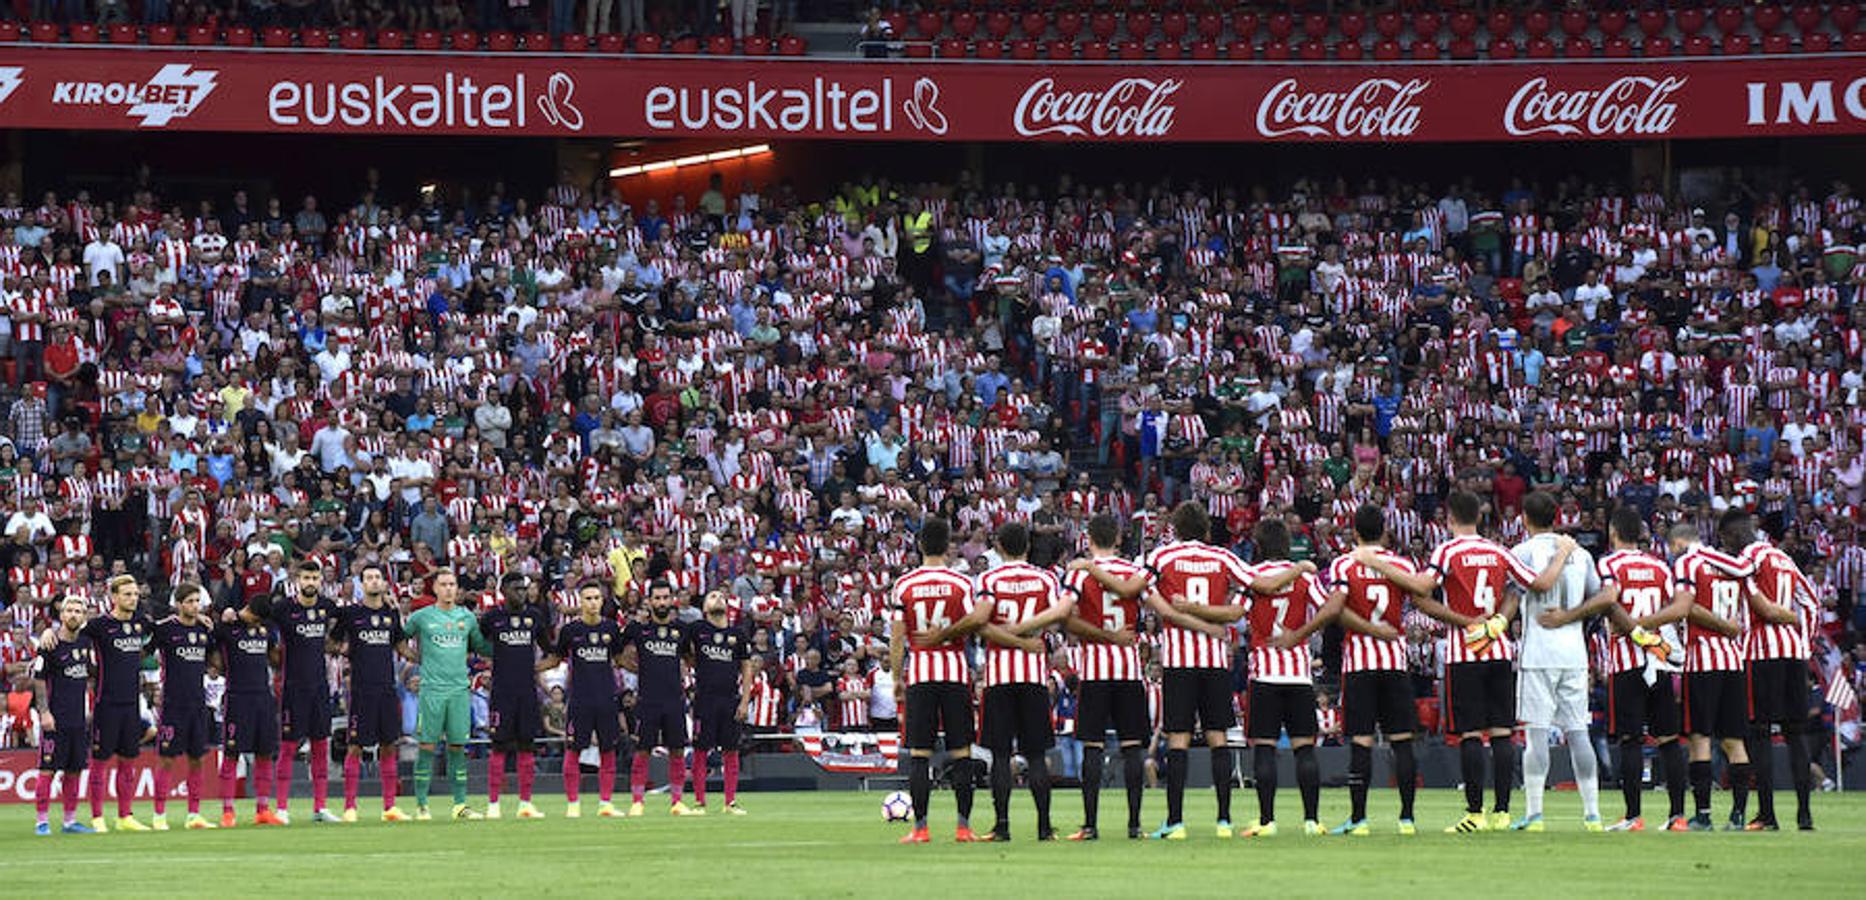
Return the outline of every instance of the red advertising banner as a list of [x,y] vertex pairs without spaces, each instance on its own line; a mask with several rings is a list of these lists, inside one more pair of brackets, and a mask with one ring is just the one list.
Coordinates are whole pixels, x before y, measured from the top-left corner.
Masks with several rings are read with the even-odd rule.
[[1866,134],[1866,53],[1706,60],[1600,60],[1428,64],[1038,63],[624,57],[22,47],[0,48],[0,127],[63,129],[172,129],[193,131],[626,137],[779,137],[991,141],[1490,141],[1696,138]]
[[[47,777],[37,769],[38,752],[30,750],[0,750],[0,804],[29,804],[35,801],[39,778]],[[138,801],[151,800],[155,795],[155,767],[162,763],[156,751],[146,750],[138,757],[133,766],[134,799]],[[219,798],[220,782],[218,776],[219,754],[216,750],[205,758],[208,774],[204,781],[204,798]],[[179,767],[170,794],[171,798],[182,798],[187,795]],[[113,764],[110,778],[106,779],[105,788],[110,798],[115,798]],[[58,797],[64,773],[54,773],[54,798]],[[81,785],[81,796],[88,796],[89,784]],[[235,790],[244,790],[242,785]]]

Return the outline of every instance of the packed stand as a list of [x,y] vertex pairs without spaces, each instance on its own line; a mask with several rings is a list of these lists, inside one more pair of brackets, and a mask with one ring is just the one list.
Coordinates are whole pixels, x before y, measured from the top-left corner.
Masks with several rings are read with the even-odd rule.
[[[884,605],[923,516],[952,520],[958,559],[977,573],[991,560],[990,529],[1010,518],[1032,525],[1032,561],[1056,566],[1083,551],[1089,514],[1119,514],[1133,555],[1161,541],[1170,506],[1190,498],[1211,512],[1218,541],[1250,557],[1254,523],[1281,515],[1293,526],[1293,556],[1323,564],[1354,545],[1347,522],[1362,501],[1385,507],[1395,551],[1419,561],[1448,536],[1442,498],[1460,486],[1486,499],[1484,534],[1519,540],[1518,503],[1533,488],[1559,496],[1562,528],[1600,556],[1608,510],[1631,503],[1655,534],[1746,506],[1813,579],[1825,610],[1815,645],[1820,690],[1861,677],[1866,555],[1858,534],[1865,481],[1859,202],[1844,183],[1770,191],[1731,181],[1718,201],[1692,206],[1652,184],[1442,185],[1316,177],[1276,186],[984,184],[965,174],[948,184],[850,183],[819,199],[747,183],[661,203],[565,181],[535,200],[503,193],[399,202],[371,176],[354,201],[53,192],[0,207],[5,400],[0,489],[8,548],[5,660],[18,688],[49,603],[68,592],[98,598],[110,573],[144,575],[159,611],[173,585],[200,580],[221,607],[267,592],[303,559],[322,563],[327,595],[351,603],[365,563],[387,564],[405,608],[444,565],[486,606],[506,572],[534,575],[548,604],[573,612],[577,584],[596,578],[627,606],[656,580],[689,598],[723,589],[761,661],[751,725],[766,732],[893,725]],[[1446,640],[1422,617],[1407,637],[1420,698],[1434,697]],[[1059,731],[1070,731],[1072,654],[1053,654]],[[1339,669],[1334,633],[1314,643],[1325,686]],[[8,740],[31,742],[29,714],[8,719]],[[1857,715],[1841,714],[1842,737],[1857,744]]]

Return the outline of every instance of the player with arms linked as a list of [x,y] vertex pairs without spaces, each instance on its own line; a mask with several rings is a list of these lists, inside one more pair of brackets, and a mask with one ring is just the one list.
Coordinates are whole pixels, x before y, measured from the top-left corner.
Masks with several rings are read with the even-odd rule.
[[468,807],[465,750],[471,727],[468,651],[485,647],[475,614],[458,606],[458,579],[452,571],[443,568],[429,576],[433,603],[415,611],[408,619],[405,628],[411,640],[400,647],[403,655],[420,666],[420,682],[418,691],[417,738],[420,748],[414,771],[418,821],[432,820],[428,805],[433,766],[439,746],[444,745],[453,791],[452,817],[457,820],[479,820],[484,815]]
[[[1306,571],[1275,593],[1250,592],[1243,597],[1250,652],[1250,673],[1247,735],[1253,747],[1253,772],[1259,805],[1258,822],[1245,833],[1252,838],[1276,836],[1275,800],[1278,783],[1276,748],[1279,738],[1286,734],[1292,750],[1304,812],[1303,833],[1312,836],[1324,833],[1319,821],[1320,780],[1314,744],[1319,730],[1308,638],[1334,615],[1318,579]],[[1253,567],[1258,574],[1277,575],[1290,568],[1290,532],[1283,519],[1273,515],[1260,522],[1253,533],[1260,562]]]
[[743,629],[731,623],[725,593],[712,591],[703,600],[704,619],[687,627],[685,654],[694,677],[693,698],[695,729],[691,770],[696,810],[705,810],[709,751],[718,750],[721,755],[725,810],[735,816],[747,814],[737,801],[742,726],[747,717],[758,669],[750,654],[750,641]]
[[616,770],[616,755],[620,740],[620,707],[615,668],[621,664],[626,640],[622,629],[613,619],[603,616],[604,598],[601,586],[592,580],[578,587],[578,617],[564,623],[558,630],[552,654],[544,663],[554,665],[557,660],[568,661],[566,734],[563,773],[567,818],[579,818],[580,754],[594,740],[599,752],[599,816],[609,818],[620,816],[612,801]]
[[[92,762],[87,775],[93,831],[104,832],[108,827],[103,815],[105,790],[104,775],[113,756],[116,760],[115,782],[118,812],[118,830],[135,832],[151,830],[132,816],[133,784],[132,765],[139,752],[144,728],[140,715],[141,664],[144,651],[153,629],[148,619],[140,613],[141,586],[132,575],[117,575],[107,582],[108,611],[83,623],[81,631],[91,644],[97,667],[90,745]],[[37,645],[43,653],[57,645],[57,627],[45,629]]]
[[[1077,727],[1084,750],[1082,771],[1083,827],[1067,839],[1072,841],[1098,840],[1098,811],[1106,735],[1113,729],[1121,749],[1128,806],[1128,838],[1141,839],[1141,810],[1144,791],[1144,744],[1150,735],[1149,713],[1136,637],[1139,614],[1139,599],[1107,590],[1082,567],[1071,567],[1063,586],[1077,597],[1075,607],[1064,627],[1079,640],[1081,655]],[[1091,562],[1123,581],[1139,573],[1139,567],[1117,555],[1119,524],[1113,516],[1099,513],[1087,523]]]
[[308,741],[313,800],[313,821],[328,823],[342,821],[327,809],[332,712],[327,664],[328,636],[339,609],[323,595],[323,570],[317,562],[306,559],[295,566],[292,585],[295,590],[291,601],[273,605],[273,616],[279,632],[282,679],[281,695],[281,745],[277,765],[276,815],[282,823],[290,825],[288,808],[294,761],[301,741]]
[[41,729],[36,796],[36,835],[50,836],[49,809],[55,775],[62,772],[63,834],[89,834],[95,831],[77,820],[81,779],[86,772],[87,732],[87,690],[96,670],[96,655],[90,638],[83,633],[86,620],[86,602],[81,596],[67,595],[58,606],[58,623],[41,637],[41,649],[33,661],[34,705]]
[[215,631],[215,641],[225,685],[221,749],[222,829],[237,825],[234,809],[235,787],[239,757],[249,752],[253,758],[250,770],[254,775],[255,825],[275,826],[284,824],[270,808],[275,772],[274,762],[280,743],[278,704],[273,691],[273,675],[278,659],[278,634],[272,623],[273,597],[269,593],[256,595],[245,608],[223,610]]
[[657,746],[667,750],[670,788],[670,814],[678,816],[704,814],[683,803],[688,710],[683,681],[681,653],[685,630],[675,617],[676,605],[671,586],[658,580],[648,588],[649,620],[631,622],[622,632],[622,644],[634,648],[633,664],[637,674],[636,747],[631,773],[631,816],[642,816],[651,754]]
[[1050,810],[1050,784],[1046,755],[1054,739],[1048,685],[1050,666],[1044,643],[1032,636],[1069,618],[1074,606],[1073,597],[1065,598],[1054,574],[1027,562],[1031,532],[1024,523],[1012,521],[999,527],[995,542],[1003,562],[978,576],[976,602],[989,608],[988,624],[980,629],[987,642],[983,705],[984,743],[992,752],[991,787],[996,822],[989,838],[1000,843],[1010,840],[1008,807],[1014,781],[1012,744],[1026,759],[1028,784],[1037,810],[1037,840],[1055,840]]
[[152,643],[160,662],[161,698],[158,720],[158,749],[162,762],[156,769],[154,830],[167,831],[166,804],[171,785],[173,761],[186,755],[187,816],[186,827],[195,831],[216,827],[200,814],[200,799],[203,793],[205,757],[211,740],[213,714],[206,701],[205,680],[214,629],[201,611],[207,595],[200,584],[185,582],[176,587],[172,596],[173,614],[156,623]]
[[536,674],[544,668],[540,656],[551,653],[551,620],[548,611],[530,602],[534,584],[528,575],[508,572],[500,583],[501,606],[481,613],[479,628],[490,651],[492,665],[489,728],[492,746],[489,762],[487,819],[498,819],[502,816],[501,803],[507,757],[515,757],[519,797],[517,819],[536,819],[545,817],[531,802],[536,769],[535,743],[544,731]]
[[389,584],[383,567],[371,562],[361,570],[362,602],[340,609],[332,624],[330,640],[349,665],[348,727],[344,774],[345,805],[341,820],[355,823],[362,757],[366,748],[375,747],[382,793],[382,822],[406,822],[410,817],[396,806],[399,777],[397,743],[402,735],[401,707],[397,691],[394,656],[407,638],[399,611],[389,598]]

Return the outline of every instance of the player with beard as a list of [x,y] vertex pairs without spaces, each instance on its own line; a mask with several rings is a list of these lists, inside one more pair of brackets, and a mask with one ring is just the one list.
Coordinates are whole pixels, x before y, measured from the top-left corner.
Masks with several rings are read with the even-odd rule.
[[349,664],[347,750],[344,764],[345,822],[357,821],[356,805],[363,752],[367,747],[376,747],[383,804],[381,819],[385,822],[405,822],[410,817],[395,805],[399,781],[397,743],[402,735],[401,709],[396,685],[394,655],[406,638],[399,610],[389,600],[389,584],[382,566],[371,563],[361,571],[362,602],[342,609],[332,624],[330,639]]
[[205,699],[205,680],[209,651],[213,642],[213,629],[200,610],[207,594],[198,583],[183,583],[174,590],[172,615],[156,623],[152,642],[160,661],[161,697],[158,719],[158,750],[163,762],[156,768],[154,830],[167,831],[166,804],[171,784],[173,760],[186,754],[188,759],[185,779],[188,811],[186,827],[197,831],[216,827],[200,814],[200,799],[203,794],[205,756],[212,736],[213,714]]
[[489,761],[487,818],[501,818],[500,796],[504,788],[506,759],[515,755],[519,794],[518,819],[538,819],[545,815],[532,804],[532,789],[536,771],[535,745],[543,730],[536,674],[546,667],[540,655],[549,655],[551,625],[547,612],[529,604],[533,584],[529,576],[511,572],[501,580],[501,606],[480,615],[480,630],[491,649],[492,666],[489,726],[492,747]]
[[53,832],[48,819],[54,774],[63,771],[62,800],[64,819],[61,831],[68,834],[92,834],[94,829],[77,821],[79,793],[86,766],[86,732],[87,688],[96,669],[95,656],[90,638],[81,633],[85,623],[85,600],[72,594],[60,602],[58,624],[47,632],[53,642],[33,659],[34,700],[41,731],[36,795],[37,819],[35,834],[45,837]]
[[637,674],[636,747],[631,774],[631,817],[644,815],[643,803],[652,752],[657,746],[667,750],[671,798],[670,813],[677,816],[700,815],[705,811],[692,809],[683,802],[686,769],[685,752],[688,743],[686,725],[687,705],[683,688],[681,657],[684,629],[675,617],[676,605],[670,585],[660,580],[649,587],[649,621],[631,622],[623,632],[622,643],[635,649],[634,669]]
[[277,698],[273,693],[273,678],[278,659],[278,634],[272,623],[272,594],[265,593],[255,596],[246,608],[224,610],[214,633],[220,660],[219,667],[225,678],[224,712],[221,746],[222,829],[236,826],[234,806],[239,757],[249,752],[253,758],[250,771],[254,774],[255,825],[276,826],[284,824],[270,808],[275,770],[274,761],[279,748],[279,719]]
[[[147,618],[140,614],[141,586],[133,575],[117,575],[108,581],[109,611],[83,624],[82,632],[89,640],[96,657],[96,687],[92,703],[91,764],[87,777],[93,829],[101,833],[108,827],[102,815],[105,793],[104,774],[112,757],[116,758],[115,784],[118,810],[118,831],[146,831],[150,829],[130,815],[133,796],[133,763],[139,753],[144,728],[140,716],[142,654],[153,630]],[[58,645],[56,629],[47,629],[39,643],[42,652]]]
[[283,679],[280,694],[280,751],[277,761],[276,815],[283,824],[291,824],[288,809],[294,762],[301,741],[308,741],[313,798],[313,822],[339,822],[340,818],[327,810],[332,711],[326,658],[329,629],[338,612],[336,605],[322,596],[323,573],[319,563],[307,560],[296,565],[292,583],[295,588],[293,602],[275,604],[273,614],[278,631]]
[[721,754],[725,808],[730,815],[746,815],[736,800],[740,767],[739,747],[757,670],[750,653],[750,641],[742,629],[731,624],[724,592],[708,592],[703,602],[704,619],[687,627],[685,653],[694,675],[693,700],[695,726],[692,767],[695,809],[705,810],[709,751],[718,750]]

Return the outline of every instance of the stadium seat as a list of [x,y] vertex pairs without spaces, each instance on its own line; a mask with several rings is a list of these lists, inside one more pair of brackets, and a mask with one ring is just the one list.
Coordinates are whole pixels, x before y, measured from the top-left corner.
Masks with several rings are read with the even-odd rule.
[[1546,59],[1553,58],[1556,54],[1556,46],[1554,42],[1546,37],[1533,37],[1526,43],[1525,54],[1530,59]]
[[1334,45],[1334,55],[1337,60],[1346,61],[1360,61],[1364,55],[1364,50],[1360,42],[1352,40],[1341,40]]
[[1193,42],[1190,47],[1189,52],[1190,57],[1195,60],[1214,60],[1218,58],[1218,48],[1216,43],[1210,40],[1202,39]]
[[1009,54],[1012,59],[1023,60],[1033,60],[1037,58],[1037,42],[1026,38],[1011,41],[1009,48]]
[[1307,13],[1302,16],[1301,23],[1302,33],[1310,40],[1319,42],[1323,38],[1327,36],[1331,28],[1331,23],[1328,16],[1318,13]]
[[1291,14],[1279,11],[1271,14],[1265,21],[1265,26],[1270,35],[1277,41],[1287,41],[1294,31],[1294,20]]
[[1525,14],[1522,23],[1523,31],[1533,39],[1545,37],[1550,32],[1553,23],[1550,15],[1546,10],[1536,9]]
[[798,35],[786,34],[780,37],[778,45],[779,55],[789,57],[797,57],[805,55],[808,49],[808,43],[806,39]]
[[31,40],[38,43],[59,43],[62,37],[59,25],[54,22],[34,22],[31,26]]
[[1494,39],[1488,44],[1487,55],[1490,59],[1499,60],[1509,60],[1518,57],[1518,48],[1512,40],[1506,39]]
[[1134,12],[1127,16],[1125,22],[1125,31],[1129,40],[1137,42],[1144,42],[1155,30],[1156,21],[1150,12]]
[[1803,3],[1796,6],[1791,10],[1790,15],[1798,31],[1805,35],[1816,30],[1823,21],[1824,13],[1820,6],[1810,3]]
[[1207,42],[1215,42],[1222,36],[1224,29],[1224,21],[1222,17],[1214,12],[1208,10],[1198,14],[1196,21],[1196,30],[1198,35]]
[[98,43],[99,30],[95,23],[87,22],[73,22],[69,30],[69,42],[80,44],[93,44]]
[[1056,16],[1054,22],[1056,32],[1064,39],[1073,42],[1081,32],[1084,22],[1082,15],[1074,11],[1064,11]]
[[1454,37],[1447,46],[1446,55],[1455,59],[1468,60],[1477,58],[1478,48],[1475,41],[1470,38],[1464,38]]
[[322,27],[310,26],[299,29],[298,34],[299,45],[304,48],[328,49],[332,42],[332,32]]
[[254,42],[254,33],[250,27],[242,25],[236,25],[228,28],[223,36],[223,43],[228,46],[239,47],[250,47]]
[[1126,40],[1119,43],[1117,50],[1118,58],[1128,61],[1141,60],[1147,57],[1146,46],[1135,40]]
[[1740,30],[1744,24],[1745,14],[1742,6],[1726,5],[1718,8],[1713,16],[1713,20],[1722,34],[1728,36]]
[[1044,37],[1050,27],[1050,18],[1042,12],[1025,12],[1020,19],[1020,26],[1024,35],[1031,40],[1037,40]]
[[642,54],[655,54],[663,51],[663,42],[660,35],[652,33],[644,33],[636,36],[633,42],[634,52]]
[[1374,20],[1374,30],[1382,39],[1391,40],[1397,39],[1404,25],[1398,12],[1388,11],[1377,14]]
[[1569,37],[1563,43],[1563,56],[1570,58],[1587,58],[1593,56],[1595,48],[1593,42],[1583,37]]
[[1118,22],[1112,13],[1102,10],[1091,14],[1088,20],[1088,30],[1098,41],[1105,42],[1110,41],[1118,28]]
[[1866,31],[1848,33],[1843,42],[1844,49],[1849,52],[1866,52]]
[[1261,24],[1261,18],[1257,13],[1247,10],[1239,10],[1231,15],[1231,30],[1235,40],[1250,42],[1254,41]]
[[136,25],[127,23],[116,23],[111,25],[107,33],[109,42],[116,44],[131,44],[140,41],[140,34]]
[[1747,35],[1740,32],[1726,35],[1722,43],[1722,51],[1724,55],[1745,55],[1752,52],[1751,38]]
[[1174,11],[1163,14],[1160,18],[1159,23],[1160,32],[1165,39],[1171,42],[1178,42],[1183,40],[1190,29],[1190,22],[1184,13],[1180,11]]
[[1299,43],[1297,50],[1297,55],[1300,60],[1307,61],[1320,61],[1328,59],[1328,47],[1319,39],[1310,39]]
[[940,40],[936,46],[936,55],[941,58],[962,58],[968,55],[967,41],[958,37],[947,37]]
[[1765,37],[1777,31],[1786,19],[1786,13],[1779,5],[1769,4],[1753,8],[1750,17],[1755,26]]
[[1580,9],[1570,8],[1562,13],[1560,17],[1561,30],[1569,37],[1580,37],[1588,31],[1592,24],[1591,18],[1588,12]]
[[[774,50],[774,45],[770,38],[763,35],[753,34],[745,37],[741,43],[740,52],[746,55],[755,56],[764,56],[771,55]],[[571,37],[567,34],[566,41]]]
[[563,52],[587,52],[591,46],[591,37],[578,32],[570,32],[562,36],[561,43]]
[[1287,42],[1280,40],[1272,40],[1263,45],[1262,54],[1263,59],[1267,61],[1288,61],[1291,57],[1291,51]]
[[[10,21],[0,21],[0,43],[7,43],[19,41],[22,36],[22,31],[17,23]],[[13,360],[9,358],[4,362],[11,364]],[[7,377],[7,381],[12,382],[10,373]]]
[[1622,10],[1602,10],[1595,19],[1595,24],[1603,35],[1609,37],[1619,37],[1625,30],[1629,21],[1628,14]]
[[705,52],[711,55],[720,56],[731,55],[734,51],[734,42],[731,35],[717,34],[709,37],[705,44]]
[[1343,14],[1338,21],[1338,29],[1342,37],[1347,40],[1357,42],[1365,35],[1368,24],[1366,17],[1363,13],[1356,11]]
[[1449,20],[1449,25],[1453,34],[1460,39],[1472,39],[1476,33],[1479,25],[1479,21],[1475,14],[1468,10],[1461,9],[1453,13]]
[[218,43],[218,35],[213,27],[206,25],[195,25],[187,28],[183,35],[184,40],[187,45],[200,47],[207,46],[212,46]]
[[452,32],[449,39],[449,44],[452,50],[469,52],[478,50],[480,42],[478,32],[466,29],[460,29]]
[[977,58],[991,60],[1000,59],[1004,54],[1004,43],[994,40],[980,40],[973,47],[973,55]]
[[521,48],[528,51],[548,51],[553,49],[553,38],[548,32],[534,31],[522,35],[520,44]]
[[1769,54],[1781,54],[1793,52],[1792,38],[1786,34],[1777,32],[1765,35],[1762,42],[1762,52]]
[[1184,55],[1184,46],[1174,41],[1164,41],[1153,46],[1152,55],[1155,59],[1164,60],[1180,60]]
[[1256,48],[1249,40],[1233,40],[1225,46],[1225,57],[1230,60],[1239,61],[1245,61],[1254,59],[1256,55]]
[[1715,46],[1711,38],[1702,34],[1696,34],[1687,38],[1685,42],[1685,55],[1695,57],[1708,56],[1712,54]]
[[697,55],[704,49],[699,39],[695,36],[688,36],[678,37],[669,48],[674,55]]
[[1109,49],[1106,43],[1099,41],[1091,41],[1081,45],[1081,59],[1086,60],[1106,60],[1109,56]]
[[346,27],[338,31],[337,45],[340,49],[355,50],[365,49],[368,45],[368,34],[363,29],[354,27]]
[[511,31],[503,30],[497,30],[486,33],[485,51],[499,53],[511,52],[516,49],[518,41],[517,35]]
[[937,12],[923,11],[914,19],[916,33],[921,37],[929,39],[937,37],[944,31],[944,20]]
[[985,33],[991,40],[1004,41],[1008,38],[1015,24],[1010,14],[1001,9],[987,13],[982,23]]
[[1845,3],[1832,6],[1828,12],[1829,21],[1842,33],[1851,34],[1861,18],[1861,11],[1857,4],[1851,3]]
[[1614,36],[1606,39],[1601,46],[1602,55],[1611,58],[1628,58],[1633,56],[1633,44],[1624,37]]
[[1426,40],[1436,43],[1437,37],[1444,24],[1443,17],[1436,12],[1428,10],[1417,13],[1413,16],[1410,24],[1415,40]]
[[1074,41],[1057,39],[1045,43],[1044,57],[1051,60],[1071,60],[1075,58],[1076,46]]
[[1409,53],[1411,58],[1417,60],[1431,60],[1439,58],[1439,49],[1437,43],[1431,40],[1416,40],[1411,43]]
[[[439,31],[432,29],[424,29],[415,33],[414,40],[415,49],[427,51],[441,50],[443,43],[443,36]],[[269,47],[272,32],[279,29],[267,29],[266,38]]]
[[910,21],[906,13],[899,11],[893,11],[883,16],[883,21],[887,23],[889,29],[889,33],[897,39],[903,39],[909,36]]
[[1638,14],[1638,21],[1642,35],[1649,38],[1663,35],[1669,23],[1669,17],[1664,9],[1657,8],[1642,9]]
[[614,33],[607,33],[597,36],[596,49],[600,52],[606,54],[622,53],[626,50],[627,44],[625,35]]
[[1833,38],[1829,33],[1820,31],[1806,32],[1802,37],[1802,51],[1810,53],[1821,53],[1830,52],[1833,48]]
[[1674,16],[1674,22],[1681,33],[1688,37],[1696,35],[1702,31],[1707,23],[1708,15],[1702,8],[1690,7],[1678,11]]
[[147,40],[149,44],[157,46],[168,46],[173,45],[177,42],[178,34],[176,27],[171,24],[163,23],[150,26],[147,30]]
[[1508,10],[1498,9],[1490,14],[1487,20],[1486,28],[1493,41],[1511,39],[1516,27],[1515,18]]
[[978,30],[979,22],[977,15],[969,11],[960,11],[948,17],[948,26],[953,35],[965,40],[969,40],[975,36]]
[[1391,61],[1398,60],[1401,55],[1401,48],[1398,41],[1388,38],[1383,38],[1375,43],[1373,50],[1373,58],[1378,61]]
[[1642,55],[1651,58],[1670,56],[1674,51],[1673,42],[1668,38],[1661,36],[1655,35],[1645,38],[1642,47]]

